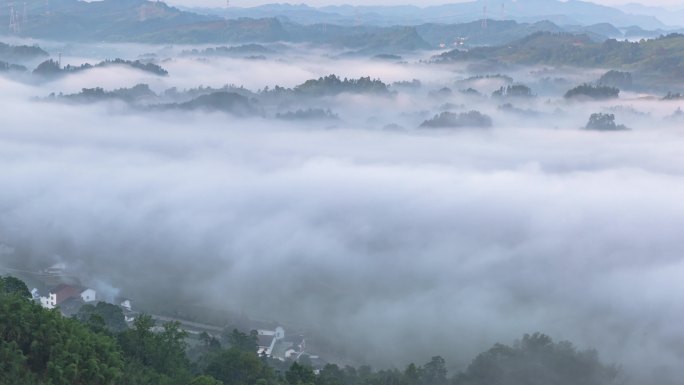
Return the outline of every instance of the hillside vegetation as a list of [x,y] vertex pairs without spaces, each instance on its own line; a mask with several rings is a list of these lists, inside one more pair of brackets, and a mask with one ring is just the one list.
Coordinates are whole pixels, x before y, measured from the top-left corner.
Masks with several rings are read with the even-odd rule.
[[244,333],[237,330],[227,330],[218,338],[205,333],[200,336],[201,344],[189,349],[188,334],[175,321],[158,328],[150,316],[140,315],[130,327],[125,326],[122,312],[116,306],[102,303],[85,306],[74,318],[64,318],[58,310],[47,310],[31,300],[26,284],[16,278],[0,276],[0,385],[32,384],[37,385],[102,385],[125,384],[167,385],[414,385],[506,385],[537,383],[535,379],[544,378],[546,385],[575,385],[578,374],[585,385],[610,385],[615,383],[618,372],[614,367],[603,365],[594,350],[580,351],[568,342],[557,343],[543,334],[526,335],[512,346],[498,344],[475,358],[466,370],[449,378],[446,361],[440,356],[433,357],[423,366],[411,364],[401,371],[397,369],[374,371],[368,366],[342,368],[334,364],[325,364],[317,374],[306,362],[284,362],[257,355],[256,332]]
[[637,42],[619,41],[611,39],[598,44],[587,36],[562,33],[539,32],[509,44],[492,47],[479,47],[466,50],[453,50],[434,57],[435,61],[442,62],[483,60],[524,65],[564,65],[593,68],[607,68],[631,70],[660,75],[662,77],[684,80],[684,35],[673,34],[650,40],[644,40]]

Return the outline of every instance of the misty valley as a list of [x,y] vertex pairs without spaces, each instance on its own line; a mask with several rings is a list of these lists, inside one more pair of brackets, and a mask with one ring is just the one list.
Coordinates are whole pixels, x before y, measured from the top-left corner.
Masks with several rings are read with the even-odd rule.
[[26,0],[0,3],[0,385],[115,385],[675,385],[684,376],[684,303],[680,296],[684,274],[684,8],[664,2],[620,5],[608,1],[484,0],[421,3],[309,1],[298,5],[242,1]]

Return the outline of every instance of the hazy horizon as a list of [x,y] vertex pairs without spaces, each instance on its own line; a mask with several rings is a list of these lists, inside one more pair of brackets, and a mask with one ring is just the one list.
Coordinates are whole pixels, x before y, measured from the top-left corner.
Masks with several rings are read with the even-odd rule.
[[[297,4],[304,4],[312,6],[343,5],[355,5],[359,6],[366,5],[409,5],[426,6],[468,2],[470,1],[452,1],[438,0],[410,1],[376,0],[371,1],[355,0],[301,0],[289,1],[267,0],[230,0],[230,5],[240,7],[249,7],[268,4],[284,3]],[[590,2],[610,6],[620,6],[632,3],[641,4],[647,6],[658,6],[679,9],[684,8],[684,4],[678,0],[657,0],[646,3],[635,1],[607,0],[595,0]],[[180,5],[184,6],[225,7],[227,2],[223,0],[169,0],[168,4]],[[492,6],[496,5],[500,1],[490,0]]]

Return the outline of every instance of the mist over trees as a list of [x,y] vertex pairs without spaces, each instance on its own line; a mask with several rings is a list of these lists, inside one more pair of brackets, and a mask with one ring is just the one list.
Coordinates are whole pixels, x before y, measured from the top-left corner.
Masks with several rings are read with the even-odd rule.
[[133,61],[116,58],[117,59],[103,61],[94,65],[87,63],[77,66],[66,65],[63,68],[59,62],[53,59],[49,59],[41,63],[33,70],[33,74],[43,76],[50,77],[89,70],[95,68],[102,68],[112,66],[124,66],[151,73],[160,76],[167,76],[168,72],[160,66],[153,63],[144,63],[138,60]]
[[632,88],[634,84],[632,74],[628,72],[624,72],[612,70],[606,73],[599,78],[597,82],[598,85],[610,87],[620,89],[628,89]]
[[619,125],[615,123],[615,114],[595,113],[591,115],[587,124],[585,127],[587,130],[606,131],[622,131],[627,130],[627,127],[621,124]]
[[456,114],[451,112],[446,111],[422,123],[420,127],[425,128],[489,128],[493,125],[492,120],[489,116],[485,115],[478,111],[468,111],[470,112]]
[[529,87],[524,85],[519,84],[517,85],[511,85],[504,87],[503,86],[498,90],[493,93],[492,96],[497,97],[504,98],[508,97],[517,98],[529,98],[534,96],[533,92]]
[[223,46],[206,48],[201,50],[195,49],[185,50],[181,52],[181,55],[186,56],[194,55],[197,56],[240,56],[248,54],[251,55],[257,54],[262,55],[275,53],[275,51],[261,44],[243,44],[245,45],[231,46]]
[[570,342],[554,343],[549,336],[541,334],[526,335],[512,346],[498,344],[475,358],[465,371],[450,378],[445,360],[437,355],[421,366],[411,363],[402,371],[395,369],[374,371],[368,366],[342,368],[334,364],[327,364],[316,372],[306,363],[296,361],[284,363],[257,355],[256,330],[248,334],[235,329],[226,335],[226,348],[203,332],[201,352],[193,362],[188,358],[188,334],[175,322],[166,323],[160,329],[149,316],[139,315],[130,327],[125,323],[119,307],[101,302],[96,305],[85,305],[75,318],[65,318],[57,311],[44,309],[27,297],[26,285],[14,277],[1,277],[0,297],[0,351],[0,384],[132,384],[182,385],[186,384],[219,385],[379,385],[388,383],[412,385],[512,385],[537,383],[555,385],[585,384],[590,385],[614,385],[619,372],[615,367],[602,364],[595,350],[577,351]]
[[58,95],[52,94],[45,100],[56,100],[77,102],[84,103],[92,103],[115,99],[124,101],[128,103],[133,103],[147,99],[153,99],[157,97],[147,84],[139,84],[129,88],[123,88],[107,91],[100,87],[92,88],[84,88],[79,93],[63,95],[63,94]]
[[620,93],[619,89],[612,87],[600,85],[583,84],[567,91],[564,96],[567,99],[587,99],[604,100],[618,97]]
[[345,92],[356,93],[366,93],[385,94],[389,93],[388,86],[380,80],[364,77],[357,79],[342,79],[335,75],[329,75],[329,76],[308,80],[302,84],[293,89],[294,93],[305,96],[317,96],[334,95]]
[[0,42],[0,61],[3,61],[13,63],[22,63],[43,58],[49,56],[48,52],[36,45],[29,46],[27,45],[12,45]]
[[527,334],[512,346],[497,344],[487,351],[477,356],[464,372],[459,374],[454,381],[454,385],[476,385],[495,384],[516,385],[547,384],[569,385],[582,384],[592,385],[619,384],[619,370],[613,366],[607,366],[600,363],[597,352],[593,350],[579,351],[569,342],[555,342],[549,337],[539,333],[531,335]]
[[7,72],[12,71],[23,72],[28,71],[26,67],[21,65],[13,64],[1,61],[0,62],[0,72]]
[[207,95],[203,95],[184,103],[176,104],[162,105],[161,108],[168,109],[194,110],[219,111],[227,112],[239,116],[249,116],[258,114],[258,110],[249,99],[236,93],[228,92],[216,92]]
[[310,108],[305,110],[300,109],[295,111],[291,111],[283,113],[279,113],[275,116],[279,119],[286,120],[339,120],[339,116],[328,109],[325,110],[321,109],[314,109]]
[[[416,209],[404,218],[398,214],[395,225],[382,222],[370,208],[384,205],[379,197],[393,197],[394,187],[388,191],[381,185],[377,195],[359,191],[360,202],[343,203],[360,223],[372,223],[364,227],[361,225],[338,225],[339,212],[329,201],[319,201],[329,191],[345,190],[330,181],[321,182],[320,186],[310,181],[326,161],[344,170],[320,170],[320,175],[345,175],[345,167],[352,167],[352,175],[359,171],[353,168],[359,165],[372,167],[397,167],[394,162],[413,164],[418,157],[419,175],[435,175],[439,182],[450,179],[435,171],[461,164],[475,175],[504,172],[520,178],[519,171],[510,171],[528,164],[540,164],[542,176],[591,166],[558,148],[566,148],[554,141],[567,134],[568,147],[580,152],[583,158],[591,158],[591,153],[608,151],[585,137],[588,135],[581,127],[589,130],[615,130],[624,127],[615,121],[628,123],[643,135],[643,129],[663,115],[656,108],[667,109],[667,115],[676,110],[677,87],[672,83],[671,105],[656,100],[640,103],[629,92],[623,98],[591,99],[591,109],[613,114],[618,118],[597,115],[587,125],[587,104],[574,103],[562,95],[573,85],[587,82],[585,95],[601,94],[601,82],[620,81],[628,78],[627,74],[611,74],[609,77],[605,72],[554,68],[519,68],[453,66],[417,61],[406,63],[378,62],[346,57],[325,57],[319,64],[318,51],[308,56],[304,49],[276,45],[280,58],[248,63],[243,59],[203,53],[201,48],[187,57],[181,53],[186,48],[137,48],[128,57],[145,57],[168,69],[168,76],[157,76],[154,72],[140,71],[132,66],[103,66],[96,71],[77,71],[44,83],[18,82],[26,98],[53,93],[50,97],[37,100],[67,102],[61,105],[56,103],[31,104],[37,111],[61,111],[71,117],[66,122],[73,123],[76,131],[82,129],[88,136],[108,132],[112,139],[93,139],[98,152],[136,148],[136,155],[121,154],[117,164],[145,170],[147,165],[154,164],[155,174],[160,170],[182,166],[179,160],[197,161],[198,158],[208,163],[190,167],[188,174],[176,170],[172,173],[192,182],[182,183],[185,188],[173,187],[174,181],[164,182],[168,188],[154,194],[165,195],[167,190],[171,197],[127,198],[140,192],[118,192],[116,187],[105,184],[111,195],[105,191],[90,198],[127,201],[120,206],[142,204],[152,208],[135,223],[146,223],[146,218],[160,218],[157,225],[144,224],[151,231],[165,234],[128,243],[118,237],[126,238],[132,235],[123,229],[127,216],[117,216],[114,231],[104,231],[117,241],[106,241],[120,246],[111,246],[126,257],[137,261],[153,261],[150,265],[163,266],[163,274],[176,274],[174,281],[184,281],[185,274],[203,274],[196,285],[181,294],[188,303],[202,297],[208,303],[214,301],[210,284],[222,288],[251,275],[254,271],[242,272],[229,280],[217,277],[221,274],[230,274],[236,265],[267,272],[268,280],[284,282],[282,292],[273,293],[268,286],[242,283],[239,286],[251,288],[243,293],[247,305],[239,304],[235,308],[263,302],[277,314],[286,314],[291,317],[294,310],[287,310],[283,298],[296,291],[309,307],[306,312],[326,320],[319,323],[327,326],[331,319],[345,320],[345,313],[331,300],[338,287],[346,286],[352,314],[362,314],[355,323],[354,332],[339,332],[343,328],[334,324],[331,328],[350,338],[330,338],[326,346],[344,346],[341,362],[349,357],[375,364],[388,365],[410,355],[394,349],[379,355],[374,348],[387,346],[376,341],[394,340],[394,329],[379,337],[362,335],[368,333],[361,324],[372,317],[383,317],[383,312],[375,312],[373,306],[393,306],[398,311],[404,294],[411,297],[415,283],[433,280],[421,277],[415,281],[411,275],[426,268],[422,262],[432,254],[439,261],[432,267],[439,271],[451,271],[450,256],[456,246],[451,234],[458,233],[454,229],[470,229],[464,247],[473,248],[470,252],[458,251],[459,254],[479,256],[482,244],[516,242],[519,227],[534,226],[514,217],[510,229],[499,215],[484,218],[491,221],[486,227],[492,228],[495,235],[481,235],[468,222],[480,220],[463,215],[463,223],[450,219],[442,223],[431,217],[440,211],[422,207],[422,204],[414,203]],[[390,255],[422,254],[420,259],[405,260],[413,272],[399,272],[394,274],[411,276],[399,290],[400,294],[382,292],[364,275],[361,278],[349,272],[350,285],[335,277],[337,253],[375,262]],[[270,214],[288,204],[286,197],[270,196],[267,192],[248,193],[241,190],[245,181],[229,172],[226,180],[218,179],[230,186],[199,192],[204,184],[201,171],[227,167],[240,175],[252,175],[257,181],[265,180],[266,185],[277,182],[267,180],[269,177],[291,179],[307,185],[307,191],[317,193],[312,197],[305,191],[288,192],[300,205],[324,205],[327,214],[322,217],[309,213],[300,219],[300,206],[284,208],[289,214]],[[14,237],[4,241],[21,245],[22,252],[33,257],[34,261],[49,261],[54,252],[71,261],[77,258],[85,271],[108,270],[88,261],[107,254],[99,246],[99,240],[83,245],[87,236],[72,243],[89,251],[77,251],[71,243],[42,245],[42,257]],[[92,330],[112,331],[121,329],[120,316],[111,310],[86,307],[77,317]],[[448,354],[474,354],[473,341],[462,352],[431,352],[432,346],[443,346],[434,340],[435,333],[415,334],[407,338],[413,341],[429,341],[418,347],[416,355],[442,354],[448,362],[456,361]],[[245,246],[242,231],[261,234],[265,232],[260,226],[276,229],[262,235],[250,235],[247,239],[270,239],[262,244],[274,242],[271,237],[284,231],[288,239],[277,242],[297,246],[285,246],[283,249],[254,250],[254,245]],[[193,222],[191,218],[199,210],[208,223],[198,226],[197,234],[202,240],[183,241],[176,228],[180,223]],[[86,155],[86,161],[75,155],[87,150],[93,143],[81,144],[76,139],[81,135],[72,133],[59,141],[77,141],[66,148],[87,149],[68,153],[79,159],[77,168],[97,161],[97,155]],[[143,298],[166,298],[161,303],[175,303],[175,298],[162,297],[166,283],[159,281],[140,291]],[[317,255],[312,270],[288,268],[296,265],[294,254]],[[256,268],[252,264],[266,259],[270,253],[281,253],[287,267],[273,266],[269,263]],[[301,281],[303,275],[325,275],[320,288],[319,283],[302,280],[316,287],[312,289],[299,287],[293,281]],[[401,245],[410,251],[391,245],[392,233],[410,232],[416,235]],[[197,202],[207,202],[207,206],[220,205],[237,220],[228,224],[221,220],[224,211],[215,212],[211,207],[198,209]],[[11,122],[6,119],[5,130],[22,126],[22,121],[33,122],[40,114],[29,114]],[[201,255],[208,260],[206,267],[185,264],[184,255]],[[372,135],[368,141],[388,145],[386,152],[365,146],[358,136]],[[56,135],[69,129],[67,123],[51,123],[43,126],[52,128],[47,135]],[[123,287],[144,286],[147,279],[122,277]],[[531,149],[531,155],[526,154],[528,143],[551,141],[549,150]],[[248,209],[260,205],[251,201],[274,201],[270,210],[255,210],[256,214]],[[217,341],[222,347],[233,345],[224,338],[208,337],[208,345],[215,347]],[[181,205],[188,216],[185,219],[168,219]],[[390,204],[403,207],[402,200],[426,195],[399,191],[407,196]],[[96,174],[92,170],[56,179],[84,178]],[[24,214],[12,221],[28,226],[32,216]],[[500,153],[492,149],[500,145],[503,154],[512,154],[505,162],[497,162]],[[375,174],[353,184],[385,181]],[[161,142],[146,146],[148,139],[139,136],[158,135]],[[188,356],[192,364],[205,354],[197,349]],[[318,314],[314,304],[326,303],[326,317]],[[325,241],[342,230],[344,235],[330,246]],[[74,167],[70,158],[53,164],[62,164],[65,170]],[[181,313],[201,320],[203,316],[184,308]],[[40,138],[47,134],[31,134],[31,129],[16,135]],[[123,175],[113,181],[128,181],[126,173],[120,174],[114,165],[112,174]],[[156,181],[167,173],[154,177],[134,177],[134,180]],[[237,159],[247,158],[256,165],[233,164]],[[427,289],[430,293],[446,293],[446,286]],[[159,245],[153,240],[169,239],[169,250]],[[546,250],[543,252],[554,255],[566,255],[561,249]],[[88,128],[80,128],[77,123],[86,115]],[[112,268],[112,274],[122,274],[128,267]],[[274,188],[274,191],[299,190],[292,186]],[[188,197],[186,189],[197,192],[202,198]],[[286,224],[274,225],[272,217],[285,219]],[[303,231],[296,224],[317,223]],[[397,299],[391,305],[378,305],[387,302],[384,296]],[[406,182],[400,178],[386,183],[402,185]],[[504,340],[506,331],[489,337]],[[172,166],[154,163],[158,160],[172,161]],[[430,190],[441,190],[438,182],[430,184]],[[60,64],[53,60],[46,67],[59,68]],[[475,149],[486,153],[475,160]],[[323,137],[331,141],[323,145],[316,142]],[[488,205],[478,202],[475,206],[479,211]],[[317,251],[310,250],[308,245],[322,245]],[[507,246],[497,246],[497,250],[516,250]],[[87,191],[84,181],[78,181],[81,190]],[[100,141],[106,142],[106,150],[98,148]],[[558,157],[546,155],[546,152],[558,151]],[[292,177],[289,172],[304,173],[304,176]],[[422,322],[404,314],[402,319]],[[597,250],[606,246],[595,240]],[[546,188],[545,181],[535,181],[539,186]],[[428,317],[423,326],[436,322]],[[597,168],[610,169],[610,165],[600,164]],[[27,183],[21,181],[8,182],[8,185]],[[12,196],[11,188],[1,197]],[[233,265],[234,260],[245,258],[245,261]],[[250,86],[234,82],[232,76]],[[415,217],[422,225],[411,225]],[[302,237],[287,232],[301,231]],[[296,71],[292,68],[301,65],[306,68]],[[245,191],[262,187],[246,186]],[[292,142],[283,138],[296,135]],[[65,215],[70,221],[79,216]],[[142,159],[139,164],[127,159]],[[364,307],[365,300],[375,305]],[[356,355],[359,350],[370,356]],[[311,61],[310,67],[299,63]],[[217,204],[213,199],[227,199]],[[99,223],[91,225],[102,231]],[[495,195],[493,201],[505,199]],[[284,270],[283,277],[274,272]],[[22,196],[12,198],[20,203]],[[526,141],[514,146],[513,141]],[[53,169],[48,174],[60,175]],[[425,294],[431,307],[430,294]],[[34,180],[50,180],[44,176]],[[333,202],[343,199],[335,195]],[[35,206],[27,204],[20,207],[31,208]],[[596,81],[603,72],[603,81]],[[60,240],[64,234],[53,235]],[[454,320],[462,325],[468,321]],[[19,87],[11,82],[2,84]],[[212,240],[214,232],[221,234]],[[574,331],[574,326],[562,327]],[[172,265],[179,264],[175,273]],[[451,202],[448,204],[458,206],[459,202]],[[450,194],[460,196],[453,189]],[[233,202],[251,202],[251,205]],[[231,298],[237,304],[241,299]],[[404,176],[406,170],[397,171]],[[546,223],[548,219],[535,219]],[[551,332],[558,333],[561,326]],[[438,279],[434,285],[442,285]],[[296,145],[297,149],[286,147]]]
[[[684,216],[681,150],[684,39],[677,29],[647,17],[589,3],[549,0],[503,1],[500,12],[480,0],[436,7],[279,5],[201,9],[140,0],[64,1],[13,3],[0,9],[0,101],[0,274],[16,272],[27,284],[10,277],[0,279],[2,309],[16,313],[8,321],[0,311],[0,384],[340,385],[676,385],[682,377],[679,318],[684,302],[671,299],[681,282]],[[98,292],[97,300],[81,305],[79,298],[52,312],[18,300],[42,297],[55,282],[77,282]],[[264,330],[278,324],[305,341],[275,359],[258,355]],[[121,295],[131,299],[135,307],[104,303]],[[574,343],[553,340],[545,334],[519,335],[535,329]],[[543,8],[543,16],[520,16]],[[634,13],[655,11],[630,7]]]
[[[607,75],[613,77],[620,73],[619,69],[628,68],[664,81],[668,78],[682,79],[684,68],[679,60],[669,60],[668,56],[680,57],[684,51],[684,34],[670,34],[654,39],[634,42],[611,39],[601,42],[592,41],[588,36],[565,33],[538,32],[505,45],[478,47],[467,50],[455,49],[433,57],[436,62],[472,61],[492,61],[522,65],[570,65],[588,68],[614,68],[619,71]],[[622,83],[630,81],[627,79],[618,79]]]

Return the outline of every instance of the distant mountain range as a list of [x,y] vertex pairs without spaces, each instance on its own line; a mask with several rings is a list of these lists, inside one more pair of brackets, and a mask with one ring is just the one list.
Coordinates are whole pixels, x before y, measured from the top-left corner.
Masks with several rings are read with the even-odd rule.
[[618,8],[627,13],[632,14],[644,15],[654,17],[667,25],[679,27],[684,27],[684,4],[678,9],[667,9],[660,7],[648,6],[635,3],[631,3]]
[[413,6],[367,7],[342,6],[315,8],[304,5],[272,5],[224,10],[184,10],[169,6],[162,2],[141,0],[105,0],[89,2],[77,0],[28,0],[21,9],[6,7],[0,8],[0,20],[15,20],[12,24],[0,23],[0,34],[53,40],[78,41],[140,42],[166,44],[202,44],[291,42],[321,44],[364,55],[395,54],[418,50],[463,46],[498,45],[522,38],[536,32],[561,32],[585,34],[598,43],[609,38],[640,37],[654,37],[671,31],[652,16],[634,16],[617,9],[574,0],[563,2],[552,0],[503,0],[500,18],[514,18],[529,21],[497,20],[492,9],[485,23],[481,22],[483,1],[422,8]]
[[357,6],[343,5],[339,6],[313,7],[305,5],[274,4],[245,8],[236,7],[207,9],[197,8],[187,8],[195,12],[231,18],[249,17],[254,18],[276,17],[303,24],[328,23],[347,25],[367,24],[376,25],[416,25],[428,23],[459,23],[470,22],[486,18],[494,20],[515,20],[521,22],[534,22],[546,20],[562,25],[589,25],[601,23],[609,23],[619,27],[637,26],[644,29],[665,29],[669,25],[684,27],[684,18],[668,17],[668,24],[658,18],[669,13],[663,9],[644,7],[644,13],[637,7],[620,9],[577,0],[563,1],[553,0],[475,0],[474,1],[425,7],[403,5],[399,6]]

